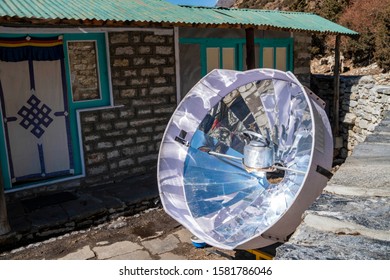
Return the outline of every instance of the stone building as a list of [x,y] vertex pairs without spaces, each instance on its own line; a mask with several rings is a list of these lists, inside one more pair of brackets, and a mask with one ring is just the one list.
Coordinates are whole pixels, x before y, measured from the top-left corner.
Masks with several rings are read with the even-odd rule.
[[304,84],[310,86],[310,58],[308,51],[313,33],[351,36],[357,33],[312,14],[269,11],[184,7],[173,5],[161,0],[126,1],[122,0],[100,6],[93,0],[80,0],[78,6],[66,5],[62,1],[44,0],[45,5],[35,5],[33,1],[21,1],[11,0],[0,3],[0,74],[1,86],[0,97],[1,109],[0,140],[2,184],[9,198],[20,198],[54,191],[97,186],[143,175],[149,178],[155,177],[160,142],[167,123],[181,98],[198,80],[213,68],[248,69],[248,59],[254,61],[254,67],[275,68],[295,73]]

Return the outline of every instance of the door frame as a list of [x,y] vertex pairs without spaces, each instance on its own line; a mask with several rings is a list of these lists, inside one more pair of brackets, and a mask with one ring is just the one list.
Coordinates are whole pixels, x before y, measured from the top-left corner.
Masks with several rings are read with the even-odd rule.
[[[4,189],[6,193],[32,188],[44,185],[66,181],[85,177],[84,157],[81,133],[80,112],[92,110],[98,110],[112,107],[113,102],[109,54],[108,35],[107,31],[101,31],[86,33],[79,33],[72,29],[65,30],[61,33],[57,30],[46,33],[42,33],[38,30],[33,29],[28,31],[20,32],[1,33],[0,37],[8,38],[25,36],[44,37],[63,36],[65,73],[67,89],[68,105],[70,116],[70,126],[71,142],[74,165],[74,174],[69,176],[38,181],[31,183],[21,184],[16,187],[12,185],[9,167],[9,155],[6,146],[5,129],[2,121],[0,124],[0,171],[3,175],[3,181]],[[96,41],[97,54],[99,77],[99,81],[101,92],[101,98],[90,101],[82,101],[74,102],[72,98],[69,59],[67,45],[68,41]],[[2,110],[0,110],[0,119],[3,120]]]

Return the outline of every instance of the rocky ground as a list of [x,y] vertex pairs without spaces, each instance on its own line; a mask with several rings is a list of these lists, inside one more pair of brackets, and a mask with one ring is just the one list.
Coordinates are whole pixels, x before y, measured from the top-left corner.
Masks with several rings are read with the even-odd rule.
[[[383,70],[375,63],[369,65],[364,67],[358,67],[354,66],[350,60],[344,60],[342,57],[341,72],[342,75],[348,75],[352,76],[359,75],[378,75],[383,74]],[[311,74],[326,74],[333,75],[334,56],[328,56],[326,57],[318,58],[314,58],[311,62]]]

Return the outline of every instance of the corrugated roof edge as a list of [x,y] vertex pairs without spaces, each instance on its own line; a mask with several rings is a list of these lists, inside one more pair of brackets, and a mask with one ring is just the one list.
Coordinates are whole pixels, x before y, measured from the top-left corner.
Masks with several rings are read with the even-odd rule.
[[[179,5],[180,7],[185,8],[201,10],[204,9],[206,10],[219,12],[220,11],[235,12],[239,12],[262,13],[274,13],[279,15],[283,14],[290,15],[302,15],[314,17],[318,18],[322,21],[330,25],[335,28],[324,30],[305,28],[284,27],[273,24],[258,24],[254,23],[251,25],[256,26],[271,27],[276,29],[293,31],[308,32],[337,35],[337,34],[349,36],[358,36],[359,33],[336,23],[331,21],[316,14],[312,13],[292,11],[269,10],[259,9],[247,9],[249,8],[242,9],[236,8],[214,7],[197,6],[185,5]],[[224,24],[229,24],[228,20],[226,23]],[[249,26],[250,24],[245,23]]]
[[314,16],[314,13],[302,12],[293,11],[277,10],[256,9],[242,8],[235,8],[217,7],[200,6],[186,5],[178,5],[178,6],[186,8],[206,9],[212,10],[216,10],[243,11],[254,11],[267,12],[286,13],[305,14],[313,14]]
[[[223,8],[219,7],[206,7],[182,5],[180,6],[171,4],[174,9],[174,16],[171,12],[156,17],[152,14],[136,13],[134,16],[134,10],[124,9],[119,16],[105,15],[100,17],[95,13],[88,10],[88,16],[79,11],[75,14],[50,14],[44,13],[42,9],[37,15],[26,16],[26,14],[13,15],[5,13],[0,18],[0,25],[16,26],[20,26],[24,24],[31,25],[75,25],[79,26],[86,25],[99,27],[120,26],[156,26],[171,27],[175,26],[200,27],[205,27],[246,28],[251,27],[259,29],[274,30],[293,31],[311,33],[353,36],[358,35],[358,33],[314,14],[308,13],[286,11],[251,9]],[[303,14],[306,17],[298,17]]]

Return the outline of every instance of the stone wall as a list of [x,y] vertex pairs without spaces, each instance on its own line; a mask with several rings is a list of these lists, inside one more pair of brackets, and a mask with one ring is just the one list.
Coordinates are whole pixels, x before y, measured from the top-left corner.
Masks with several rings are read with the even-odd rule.
[[85,183],[90,184],[120,180],[124,178],[148,173],[152,174],[156,173],[156,169],[159,146],[167,123],[176,107],[176,98],[174,49],[173,34],[156,34],[152,32],[122,32],[109,34],[111,70],[114,102],[117,107],[113,109],[85,112],[81,113],[82,130],[85,153],[86,176]]
[[302,84],[306,86],[310,86],[310,66],[311,56],[309,50],[311,43],[311,36],[303,33],[294,33],[294,74]]
[[[390,109],[390,86],[389,79],[390,75],[365,76],[341,76],[340,81],[340,135],[343,140],[343,146],[339,149],[335,151],[335,156],[341,160],[352,154],[355,146],[364,141],[367,135],[373,132],[376,126],[380,123],[384,116],[386,111]],[[311,89],[327,103],[326,110],[332,124],[333,96],[333,76],[319,75],[313,75],[311,82]]]

